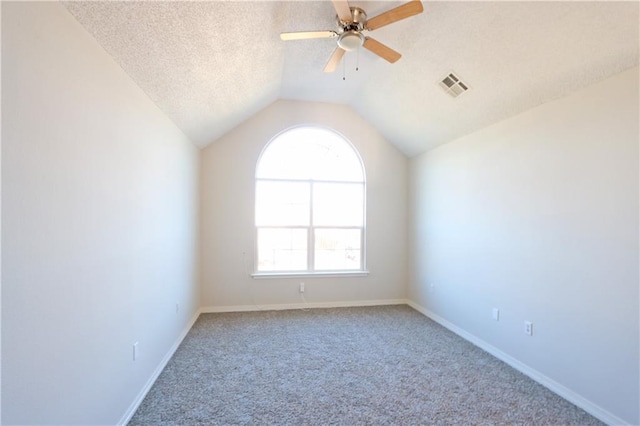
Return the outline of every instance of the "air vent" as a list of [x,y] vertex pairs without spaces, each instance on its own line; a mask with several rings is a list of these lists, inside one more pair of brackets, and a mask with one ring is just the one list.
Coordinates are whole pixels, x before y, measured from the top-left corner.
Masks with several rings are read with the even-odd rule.
[[459,76],[451,72],[445,76],[439,83],[442,88],[454,98],[467,91],[469,87],[466,83],[462,82]]

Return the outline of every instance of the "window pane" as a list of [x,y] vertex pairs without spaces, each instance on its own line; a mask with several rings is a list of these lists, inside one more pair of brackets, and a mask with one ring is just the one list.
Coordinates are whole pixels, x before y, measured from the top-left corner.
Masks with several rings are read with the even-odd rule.
[[357,270],[361,269],[361,229],[315,229],[315,270]]
[[364,182],[364,175],[361,162],[353,147],[340,135],[330,130],[316,127],[299,127],[284,132],[271,142],[261,157],[256,174],[257,178],[291,179],[298,180],[330,180]]
[[310,197],[309,192],[309,183],[303,182],[272,182],[258,181],[256,185],[256,226],[305,226],[309,225],[309,214],[310,210],[309,201]]
[[363,204],[364,188],[363,184],[315,183],[313,189],[313,222],[315,226],[363,226],[363,214],[364,208]]
[[258,229],[258,271],[280,271],[307,270],[307,229]]

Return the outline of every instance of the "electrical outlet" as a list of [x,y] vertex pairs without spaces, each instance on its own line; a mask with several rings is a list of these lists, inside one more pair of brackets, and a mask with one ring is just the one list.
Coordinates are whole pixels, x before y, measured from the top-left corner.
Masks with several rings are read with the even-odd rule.
[[133,361],[136,361],[138,357],[138,342],[135,342],[133,345],[133,351],[132,353],[133,357]]
[[493,308],[492,317],[495,321],[499,321],[499,309],[497,308]]
[[299,291],[300,293],[304,293],[305,291],[305,283],[303,282],[302,281],[299,285]]
[[533,325],[531,321],[525,321],[524,324],[524,331],[526,335],[532,336],[533,334]]

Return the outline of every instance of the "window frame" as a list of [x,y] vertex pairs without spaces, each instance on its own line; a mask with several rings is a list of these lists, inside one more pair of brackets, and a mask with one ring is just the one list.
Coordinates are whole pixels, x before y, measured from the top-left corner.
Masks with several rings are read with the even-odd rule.
[[[367,183],[365,167],[359,152],[351,142],[345,136],[331,128],[314,124],[306,124],[287,128],[274,136],[263,148],[256,163],[254,178],[254,212],[253,216],[254,226],[254,264],[252,278],[313,277],[342,277],[367,276],[369,273],[366,262],[366,239]],[[352,150],[356,157],[362,174],[362,181],[356,181],[317,179],[258,178],[259,167],[263,157],[271,145],[286,133],[301,128],[318,129],[330,132],[336,136]],[[288,225],[258,226],[256,222],[257,212],[257,187],[259,182],[307,183],[309,190],[309,225]],[[286,270],[264,271],[258,270],[258,235],[259,229],[307,229],[307,270]],[[314,184],[362,185],[362,226],[314,225]],[[315,270],[315,229],[352,229],[360,231],[360,269]]]

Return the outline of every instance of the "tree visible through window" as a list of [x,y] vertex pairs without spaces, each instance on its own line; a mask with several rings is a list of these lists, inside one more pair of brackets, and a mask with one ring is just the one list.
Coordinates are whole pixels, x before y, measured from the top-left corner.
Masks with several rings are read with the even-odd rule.
[[358,154],[349,142],[333,131],[317,127],[297,127],[279,134],[267,145],[258,163],[256,173],[256,207],[255,214],[257,257],[256,272],[325,272],[360,271],[364,269],[365,181],[363,167]]

